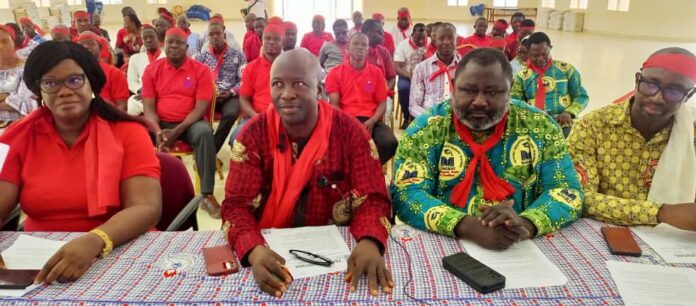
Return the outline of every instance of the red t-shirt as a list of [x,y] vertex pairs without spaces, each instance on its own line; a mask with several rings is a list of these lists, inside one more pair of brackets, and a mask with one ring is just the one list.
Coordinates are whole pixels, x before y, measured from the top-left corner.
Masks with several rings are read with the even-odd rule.
[[123,72],[117,68],[104,62],[99,62],[100,65],[106,77],[106,82],[99,95],[106,101],[114,104],[118,101],[127,101],[130,95],[127,78]]
[[142,99],[156,99],[157,112],[161,120],[166,122],[175,123],[183,121],[186,116],[194,109],[196,101],[202,101],[211,102],[213,95],[213,82],[210,69],[206,65],[191,59],[187,58],[182,66],[177,69],[170,64],[165,57],[148,65],[143,74],[142,79]]
[[128,30],[125,28],[121,28],[117,33],[117,35],[115,45],[117,48],[124,49],[124,48],[126,45],[125,41],[124,43],[124,38],[129,34]]
[[316,56],[319,56],[319,52],[324,42],[330,41],[334,41],[333,35],[327,32],[323,32],[320,36],[315,35],[312,31],[304,35],[301,41],[300,46],[306,49]]
[[261,52],[262,42],[257,35],[253,35],[248,37],[243,43],[243,52],[248,63],[260,57]]
[[246,31],[244,35],[243,42],[251,36],[257,35],[255,34],[257,33],[253,30],[249,30],[251,31]]
[[472,44],[478,47],[491,47],[491,46],[493,42],[493,37],[486,35],[482,37],[479,36],[475,34],[472,35],[466,38],[466,43]]
[[270,88],[270,72],[272,63],[263,55],[247,65],[244,69],[242,75],[239,95],[241,96],[250,97],[253,109],[257,112],[262,112],[266,110],[271,103]]
[[379,67],[368,63],[361,70],[357,70],[352,67],[348,61],[331,70],[326,79],[325,84],[327,93],[338,93],[341,98],[341,109],[352,116],[359,117],[372,117],[375,113],[376,109],[380,103],[385,102],[387,98],[386,82],[382,72]]
[[[0,175],[0,180],[20,186],[19,201],[22,211],[28,215],[24,226],[26,231],[59,231],[82,232],[89,231],[101,225],[122,208],[113,208],[103,215],[90,217],[88,213],[85,160],[85,144],[90,129],[84,129],[72,148],[68,148],[53,126],[51,116],[38,123],[32,140],[24,152],[14,151],[9,155]],[[132,122],[110,122],[114,136],[122,145],[124,152],[120,175],[120,182],[135,176],[144,176],[160,179],[160,167],[147,131],[141,124]]]
[[383,73],[386,81],[387,80],[396,76],[396,74],[391,55],[387,49],[384,46],[378,45],[374,48],[370,48],[369,52],[366,58],[366,61],[371,64],[375,65],[381,69]]
[[384,46],[389,52],[391,56],[393,56],[395,52],[395,43],[392,35],[388,32],[384,32],[384,43],[383,41]]

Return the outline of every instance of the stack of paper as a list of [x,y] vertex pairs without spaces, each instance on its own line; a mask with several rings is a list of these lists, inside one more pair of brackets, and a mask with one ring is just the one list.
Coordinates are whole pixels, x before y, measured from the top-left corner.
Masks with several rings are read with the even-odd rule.
[[662,257],[662,259],[669,263],[696,263],[696,232],[681,230],[670,225],[662,223],[654,227],[634,227],[632,229],[638,236]]
[[15,242],[1,254],[7,268],[8,269],[40,270],[43,266],[67,241],[58,241],[34,237],[29,235],[21,234]]
[[551,262],[531,240],[526,240],[515,244],[506,250],[502,251],[497,251],[485,249],[470,241],[462,240],[461,243],[468,254],[506,277],[506,284],[505,289],[558,286],[565,285],[568,281],[564,274]]
[[650,306],[656,305],[693,306],[696,302],[696,273],[693,269],[669,267],[623,262],[608,261],[607,266],[618,288],[624,303],[629,306],[638,305]]

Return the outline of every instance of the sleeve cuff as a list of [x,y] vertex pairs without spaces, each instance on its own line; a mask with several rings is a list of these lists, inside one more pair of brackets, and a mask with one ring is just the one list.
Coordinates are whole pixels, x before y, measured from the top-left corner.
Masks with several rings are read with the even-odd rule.
[[552,223],[550,219],[542,210],[533,208],[532,209],[528,209],[519,214],[520,216],[527,219],[535,226],[537,231],[536,236],[541,236],[552,233],[557,229],[552,228]]
[[362,225],[357,225],[351,222],[350,229],[352,234],[356,241],[359,241],[364,238],[368,238],[376,242],[380,247],[380,251],[383,255],[386,249],[387,241],[391,227],[391,225],[386,217],[383,217],[382,224]]
[[467,214],[453,208],[444,205],[440,205],[429,209],[423,216],[426,227],[429,231],[437,232],[450,237],[456,238],[455,229],[462,219],[467,216]]
[[246,232],[237,234],[235,239],[233,241],[232,233],[229,233],[228,240],[234,247],[236,254],[239,259],[242,266],[246,267],[250,266],[248,260],[248,256],[251,250],[253,250],[256,246],[261,245],[265,245],[265,241],[260,233],[251,231],[246,231]]

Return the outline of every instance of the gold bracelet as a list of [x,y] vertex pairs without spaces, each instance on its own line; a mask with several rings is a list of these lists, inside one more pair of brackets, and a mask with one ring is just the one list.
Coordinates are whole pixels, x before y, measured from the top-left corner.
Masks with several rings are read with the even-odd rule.
[[104,247],[103,248],[98,256],[99,258],[103,258],[109,255],[113,249],[113,242],[109,236],[103,230],[96,228],[90,231],[90,233],[92,233],[96,235],[101,239],[102,239],[104,243]]

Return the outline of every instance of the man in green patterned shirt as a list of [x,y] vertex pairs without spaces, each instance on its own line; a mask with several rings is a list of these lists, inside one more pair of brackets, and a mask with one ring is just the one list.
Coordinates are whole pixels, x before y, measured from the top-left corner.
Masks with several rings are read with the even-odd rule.
[[391,188],[394,209],[399,218],[414,227],[464,239],[469,239],[486,248],[505,249],[517,241],[553,232],[575,220],[581,214],[584,195],[567,150],[566,143],[559,126],[547,114],[524,103],[509,99],[512,80],[512,69],[504,54],[495,49],[481,48],[470,52],[459,63],[453,80],[455,87],[451,99],[433,106],[430,111],[416,119],[402,135],[396,157],[394,182]]
[[512,90],[512,98],[526,102],[550,114],[563,128],[564,136],[568,137],[573,121],[586,107],[589,100],[586,90],[582,87],[580,73],[570,64],[557,60],[552,59],[550,53],[552,46],[549,38],[544,32],[536,32],[528,37],[527,42],[530,46],[528,52],[528,59],[525,67],[515,75]]

